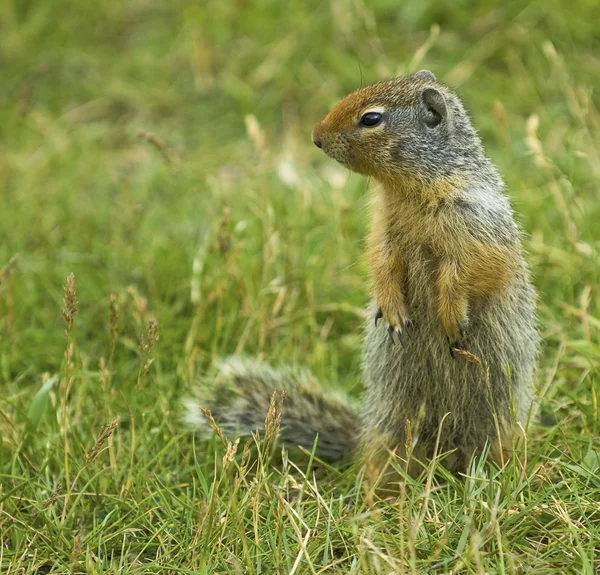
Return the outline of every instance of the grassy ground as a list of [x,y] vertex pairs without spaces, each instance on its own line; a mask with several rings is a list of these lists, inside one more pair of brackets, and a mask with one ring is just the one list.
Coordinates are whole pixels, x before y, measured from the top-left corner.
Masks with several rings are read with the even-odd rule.
[[[39,2],[15,0],[0,4],[0,569],[1,573],[384,573],[597,573],[600,568],[600,452],[598,407],[600,308],[599,278],[600,214],[598,7],[588,0],[516,2],[372,2],[172,1]],[[504,175],[527,237],[526,245],[540,296],[539,315],[544,344],[537,383],[547,426],[533,424],[526,453],[501,473],[477,466],[466,479],[440,475],[407,481],[400,500],[367,505],[356,469],[316,480],[310,465],[273,470],[261,457],[250,470],[239,450],[198,442],[178,424],[180,399],[191,391],[214,359],[234,352],[309,367],[321,380],[359,396],[362,309],[369,295],[362,255],[366,223],[366,182],[329,162],[309,141],[312,127],[338,98],[361,84],[426,66],[459,90],[480,129],[488,151]]]

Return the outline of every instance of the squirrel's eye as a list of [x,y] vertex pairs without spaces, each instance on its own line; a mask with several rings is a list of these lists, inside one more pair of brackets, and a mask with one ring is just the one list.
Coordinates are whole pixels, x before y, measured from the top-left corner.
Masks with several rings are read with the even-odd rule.
[[375,112],[367,112],[362,116],[360,120],[360,124],[367,127],[373,127],[378,125],[382,120],[382,114]]

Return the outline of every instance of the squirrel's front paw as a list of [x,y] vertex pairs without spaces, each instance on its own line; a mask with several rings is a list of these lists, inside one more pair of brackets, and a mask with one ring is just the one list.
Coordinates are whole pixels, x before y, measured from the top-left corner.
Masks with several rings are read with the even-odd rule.
[[377,326],[379,320],[383,318],[388,324],[388,333],[391,339],[392,343],[395,343],[394,335],[398,340],[403,347],[404,343],[404,334],[411,335],[413,328],[413,323],[405,314],[397,313],[386,314],[380,306],[375,314],[375,326]]
[[466,352],[465,342],[467,323],[467,319],[457,322],[451,329],[447,329],[447,339],[451,356],[455,359],[455,350],[465,350]]

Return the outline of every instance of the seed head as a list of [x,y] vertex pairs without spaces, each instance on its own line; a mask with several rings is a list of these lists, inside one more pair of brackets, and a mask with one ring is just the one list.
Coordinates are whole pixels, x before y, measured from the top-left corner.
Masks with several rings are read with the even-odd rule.
[[113,345],[117,342],[120,327],[119,324],[119,308],[118,297],[114,294],[110,295],[109,312],[109,320],[111,340]]
[[63,286],[65,294],[63,300],[63,306],[62,314],[67,326],[66,332],[67,336],[72,330],[75,316],[78,310],[76,295],[74,287],[74,275],[72,272],[68,277],[65,285]]

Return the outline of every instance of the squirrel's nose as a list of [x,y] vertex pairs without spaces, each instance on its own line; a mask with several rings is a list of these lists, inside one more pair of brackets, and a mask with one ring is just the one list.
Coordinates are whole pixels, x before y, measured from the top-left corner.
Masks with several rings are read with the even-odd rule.
[[322,143],[321,139],[313,134],[312,136],[312,140],[315,145],[319,148],[322,148]]

